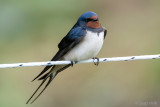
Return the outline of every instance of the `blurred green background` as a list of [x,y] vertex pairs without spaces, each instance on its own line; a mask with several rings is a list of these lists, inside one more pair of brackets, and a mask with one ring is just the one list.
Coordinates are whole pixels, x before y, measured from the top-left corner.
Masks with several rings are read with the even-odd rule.
[[[60,41],[68,32],[76,22],[81,14],[87,11],[93,11],[98,14],[102,25],[107,28],[108,32],[104,45],[98,57],[111,57],[154,54],[159,54],[160,52],[159,46],[160,34],[160,0],[89,0],[43,0],[0,0],[0,64],[8,63],[31,62],[49,61],[58,50],[57,45]],[[10,68],[0,69],[0,107],[145,107],[143,106],[152,107],[160,107],[160,60],[144,60],[142,61],[110,62],[106,63],[101,63],[97,68],[93,63],[87,64],[78,64],[70,68],[59,74],[38,100],[31,105],[26,105],[25,103],[41,82],[29,82],[45,67],[34,67]]]

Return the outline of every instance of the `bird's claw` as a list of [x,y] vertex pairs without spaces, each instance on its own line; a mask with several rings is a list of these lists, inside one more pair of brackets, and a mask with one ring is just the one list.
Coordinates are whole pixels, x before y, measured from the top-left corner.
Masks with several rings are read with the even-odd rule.
[[71,66],[74,67],[72,66],[78,62],[76,61],[71,61]]
[[72,60],[71,63],[72,68],[74,63]]
[[[99,58],[95,57],[93,59],[94,65],[98,66],[99,64]],[[95,58],[97,61],[95,63]]]

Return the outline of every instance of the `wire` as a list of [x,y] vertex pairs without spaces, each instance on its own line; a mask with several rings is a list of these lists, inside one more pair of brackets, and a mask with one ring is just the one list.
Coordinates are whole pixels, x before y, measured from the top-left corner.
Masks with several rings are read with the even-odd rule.
[[88,63],[99,62],[97,61],[101,62],[105,62],[118,61],[123,61],[138,60],[153,59],[160,59],[160,54],[156,54],[158,55],[146,55],[134,56],[118,57],[104,58],[94,59],[90,59],[76,62],[68,61],[55,61],[39,62],[33,62],[21,63],[5,64],[0,64],[0,68],[9,68],[24,67],[39,66],[43,66],[58,65],[72,64],[83,63]]

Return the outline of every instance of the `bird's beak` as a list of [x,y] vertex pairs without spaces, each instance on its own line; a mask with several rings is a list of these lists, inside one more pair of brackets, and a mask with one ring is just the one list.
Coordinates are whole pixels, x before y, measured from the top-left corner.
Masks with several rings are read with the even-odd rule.
[[98,18],[97,18],[92,21],[98,21]]

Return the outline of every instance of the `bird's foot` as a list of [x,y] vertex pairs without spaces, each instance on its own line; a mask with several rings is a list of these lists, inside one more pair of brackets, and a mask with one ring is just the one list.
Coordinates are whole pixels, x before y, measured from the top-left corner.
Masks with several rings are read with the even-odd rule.
[[[99,58],[95,57],[93,59],[94,65],[98,66],[99,64]],[[94,61],[97,60],[96,62]]]
[[76,61],[71,61],[71,66],[74,67],[72,66],[78,62]]

